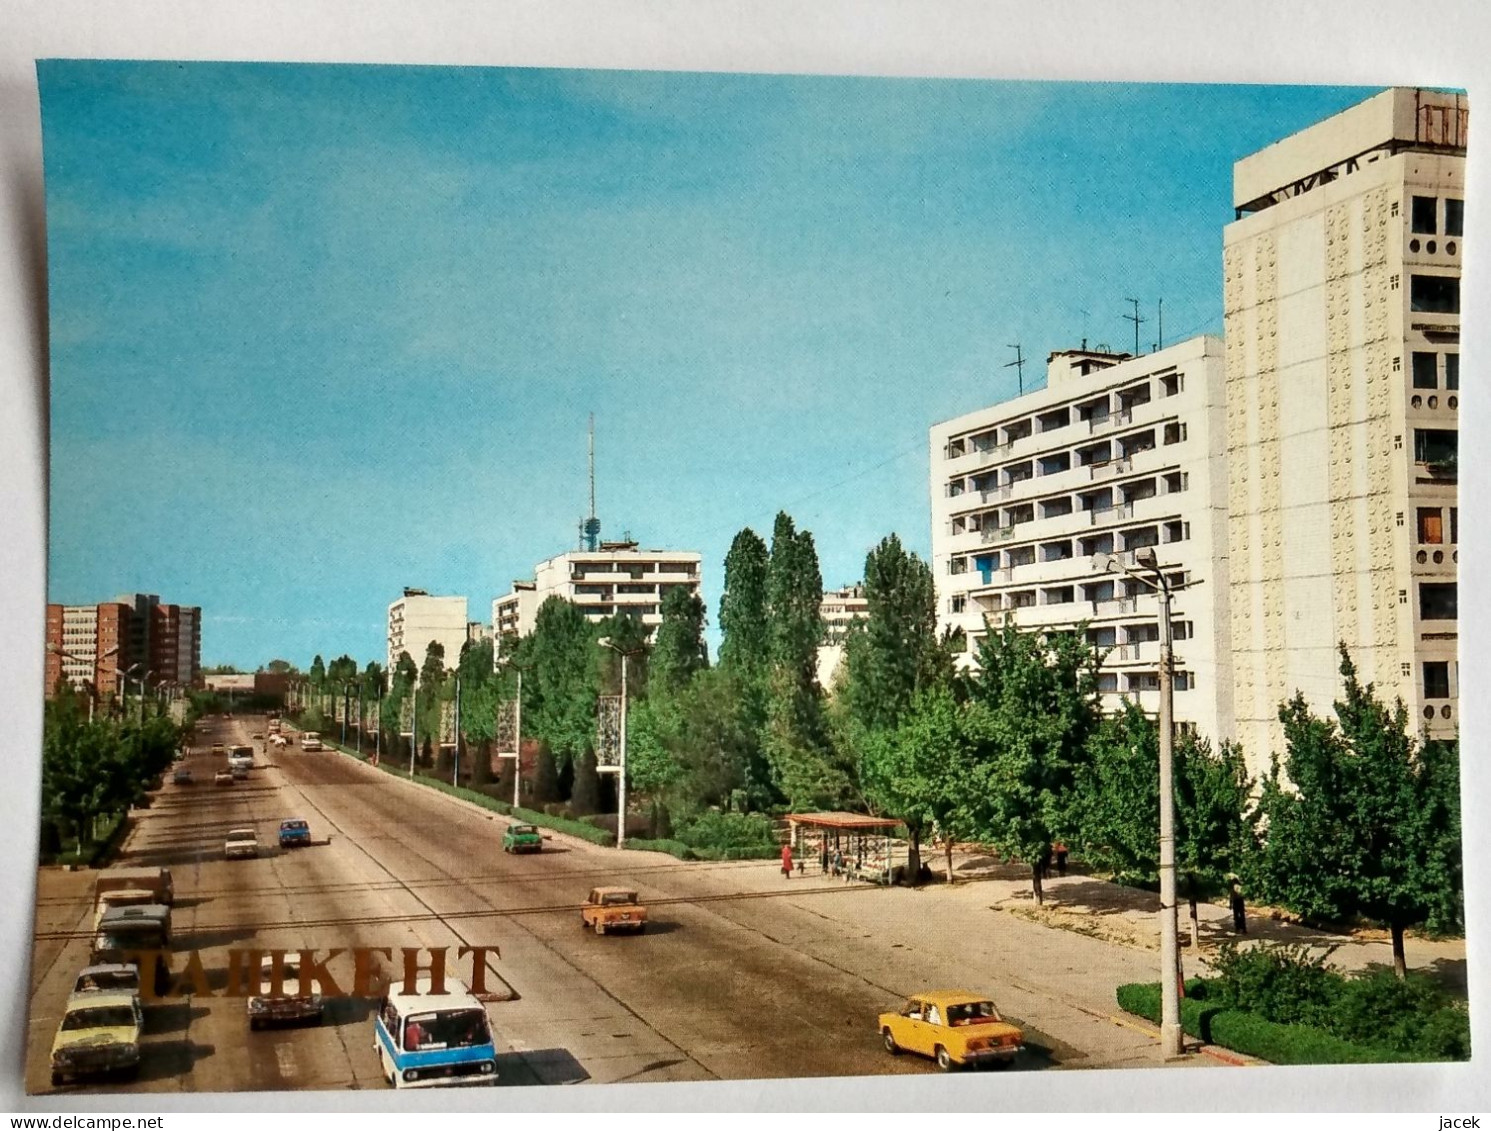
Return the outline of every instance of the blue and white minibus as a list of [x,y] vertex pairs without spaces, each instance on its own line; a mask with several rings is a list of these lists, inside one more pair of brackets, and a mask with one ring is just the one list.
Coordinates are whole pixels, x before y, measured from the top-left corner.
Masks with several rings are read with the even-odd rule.
[[374,1018],[374,1043],[385,1079],[395,1088],[494,1085],[497,1079],[496,1051],[486,1011],[482,1003],[455,980],[446,980],[447,993],[437,996],[429,993],[430,983],[425,978],[418,983],[416,993],[390,992],[380,1003]]

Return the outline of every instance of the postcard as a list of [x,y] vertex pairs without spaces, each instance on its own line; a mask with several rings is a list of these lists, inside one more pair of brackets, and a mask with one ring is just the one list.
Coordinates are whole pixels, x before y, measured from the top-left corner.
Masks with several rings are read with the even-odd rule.
[[480,67],[40,60],[50,344],[49,513],[44,726],[40,820],[25,1076],[32,1095],[366,1091],[961,1074],[1009,1079],[1040,1071],[1463,1062],[1471,1056],[1460,797],[1458,416],[1469,96],[1443,88],[1122,84]]

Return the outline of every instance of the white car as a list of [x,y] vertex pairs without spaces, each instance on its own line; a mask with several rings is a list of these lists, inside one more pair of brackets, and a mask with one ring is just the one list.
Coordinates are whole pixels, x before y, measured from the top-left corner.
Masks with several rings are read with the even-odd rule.
[[322,751],[323,746],[318,733],[314,732],[307,732],[302,736],[301,745],[302,750],[307,752]]
[[253,828],[238,828],[229,831],[226,837],[224,849],[225,859],[246,858],[254,858],[258,856],[258,845],[256,833]]

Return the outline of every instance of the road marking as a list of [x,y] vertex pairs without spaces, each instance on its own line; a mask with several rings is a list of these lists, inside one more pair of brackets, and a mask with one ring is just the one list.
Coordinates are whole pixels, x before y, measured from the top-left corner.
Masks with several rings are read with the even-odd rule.
[[290,1045],[282,1043],[274,1045],[276,1058],[281,1076],[290,1079],[295,1077],[297,1070],[292,1049]]

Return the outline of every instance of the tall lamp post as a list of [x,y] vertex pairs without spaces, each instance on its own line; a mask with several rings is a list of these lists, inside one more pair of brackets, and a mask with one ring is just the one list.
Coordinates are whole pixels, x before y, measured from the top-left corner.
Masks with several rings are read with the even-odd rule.
[[1161,568],[1154,547],[1144,547],[1135,552],[1133,561],[1144,573],[1136,572],[1119,555],[1098,555],[1105,573],[1119,570],[1154,591],[1159,598],[1160,674],[1159,762],[1159,807],[1160,961],[1161,1007],[1160,1039],[1163,1056],[1176,1057],[1183,1053],[1183,1034],[1179,1014],[1180,975],[1175,860],[1173,754],[1174,732],[1174,702],[1173,643],[1171,617],[1172,584]]
[[616,770],[617,778],[618,811],[617,848],[623,848],[625,839],[626,801],[627,719],[628,696],[627,692],[628,662],[630,652],[619,647],[609,638],[600,638],[598,644],[617,653],[621,658],[621,686],[619,732],[619,765]]
[[[95,669],[95,676],[99,662],[117,654],[120,646],[116,645],[93,657],[80,656],[69,652],[55,645],[47,644],[47,650],[65,659],[73,660],[74,662],[91,664]],[[96,702],[98,695],[96,678],[88,681],[87,688],[89,696],[89,723],[93,722]],[[117,673],[118,669],[112,668]]]

